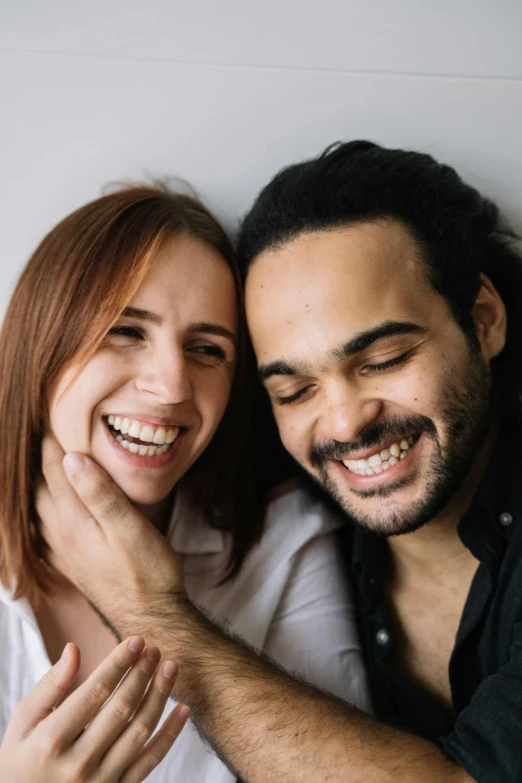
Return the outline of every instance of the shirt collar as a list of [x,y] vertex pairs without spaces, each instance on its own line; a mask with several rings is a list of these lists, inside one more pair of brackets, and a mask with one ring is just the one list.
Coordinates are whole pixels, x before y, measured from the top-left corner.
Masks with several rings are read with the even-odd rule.
[[0,586],[0,603],[2,603],[9,607],[23,621],[29,623],[34,629],[38,630],[38,625],[33,611],[27,598],[13,599],[14,585],[13,583],[13,590],[8,590],[1,585]]
[[183,554],[216,554],[226,551],[229,534],[225,531],[212,527],[209,523],[203,511],[196,507],[189,492],[180,484],[177,489],[173,510],[167,533],[167,539],[176,553]]
[[[225,552],[228,548],[227,544],[230,536],[227,532],[211,527],[202,511],[197,511],[185,488],[179,485],[177,492],[166,537],[174,551],[179,554],[217,554]],[[33,612],[28,601],[24,598],[16,601],[11,597],[14,590],[7,590],[0,584],[0,602],[14,607],[21,617],[35,627],[37,627]]]

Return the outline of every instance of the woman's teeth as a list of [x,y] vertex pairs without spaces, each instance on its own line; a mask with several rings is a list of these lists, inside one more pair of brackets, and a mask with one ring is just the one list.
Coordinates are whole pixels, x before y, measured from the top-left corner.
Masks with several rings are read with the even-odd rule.
[[120,416],[108,415],[108,422],[111,433],[123,448],[141,456],[155,456],[163,454],[169,450],[179,433],[179,427],[165,427],[148,424],[142,425],[139,421]]
[[413,436],[410,436],[373,455],[366,459],[352,460],[343,460],[343,465],[349,470],[357,475],[370,476],[379,474],[391,467],[404,458],[414,442]]

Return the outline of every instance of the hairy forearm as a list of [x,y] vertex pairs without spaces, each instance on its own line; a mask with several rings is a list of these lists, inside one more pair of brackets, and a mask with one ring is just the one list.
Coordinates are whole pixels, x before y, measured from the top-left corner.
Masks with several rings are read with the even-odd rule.
[[390,727],[290,676],[237,640],[226,636],[183,597],[176,597],[169,608],[149,606],[141,633],[160,646],[164,655],[177,661],[181,667],[175,695],[191,706],[193,716],[200,729],[227,764],[248,783],[322,783],[383,783],[400,780],[404,783],[441,783],[464,783],[472,779],[429,742]]

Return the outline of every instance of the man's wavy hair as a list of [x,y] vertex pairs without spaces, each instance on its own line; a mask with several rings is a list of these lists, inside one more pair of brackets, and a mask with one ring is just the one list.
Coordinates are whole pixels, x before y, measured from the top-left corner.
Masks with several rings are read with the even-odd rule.
[[238,254],[241,273],[245,277],[252,262],[264,251],[276,249],[303,233],[322,231],[341,226],[389,217],[401,221],[415,240],[431,284],[448,302],[456,320],[473,346],[477,346],[476,328],[472,314],[482,275],[486,275],[493,283],[505,304],[508,318],[508,332],[505,350],[492,363],[497,392],[505,414],[520,421],[522,409],[522,257],[516,247],[517,236],[501,215],[497,206],[463,181],[451,167],[437,162],[428,155],[410,151],[387,149],[368,141],[359,140],[330,146],[317,158],[285,168],[263,189],[243,221],[238,240]]

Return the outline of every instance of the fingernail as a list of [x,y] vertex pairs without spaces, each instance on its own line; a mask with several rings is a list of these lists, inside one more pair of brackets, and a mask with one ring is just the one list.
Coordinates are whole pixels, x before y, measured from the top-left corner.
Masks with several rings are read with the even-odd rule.
[[190,714],[190,708],[186,705],[182,705],[180,709],[179,708],[178,716],[180,723],[185,723],[187,720]]
[[66,666],[70,663],[71,657],[71,643],[67,643],[62,652],[62,654],[60,660],[61,663]]
[[157,647],[151,647],[147,652],[147,658],[151,661],[155,663],[158,663],[161,657],[161,653]]
[[140,654],[144,647],[145,643],[142,637],[132,637],[128,644],[129,649],[136,654]]
[[68,476],[72,476],[74,475],[86,466],[86,462],[82,454],[72,452],[65,455],[63,462],[64,469]]
[[173,680],[177,674],[178,668],[174,662],[170,661],[166,661],[163,666],[163,674],[168,680]]

